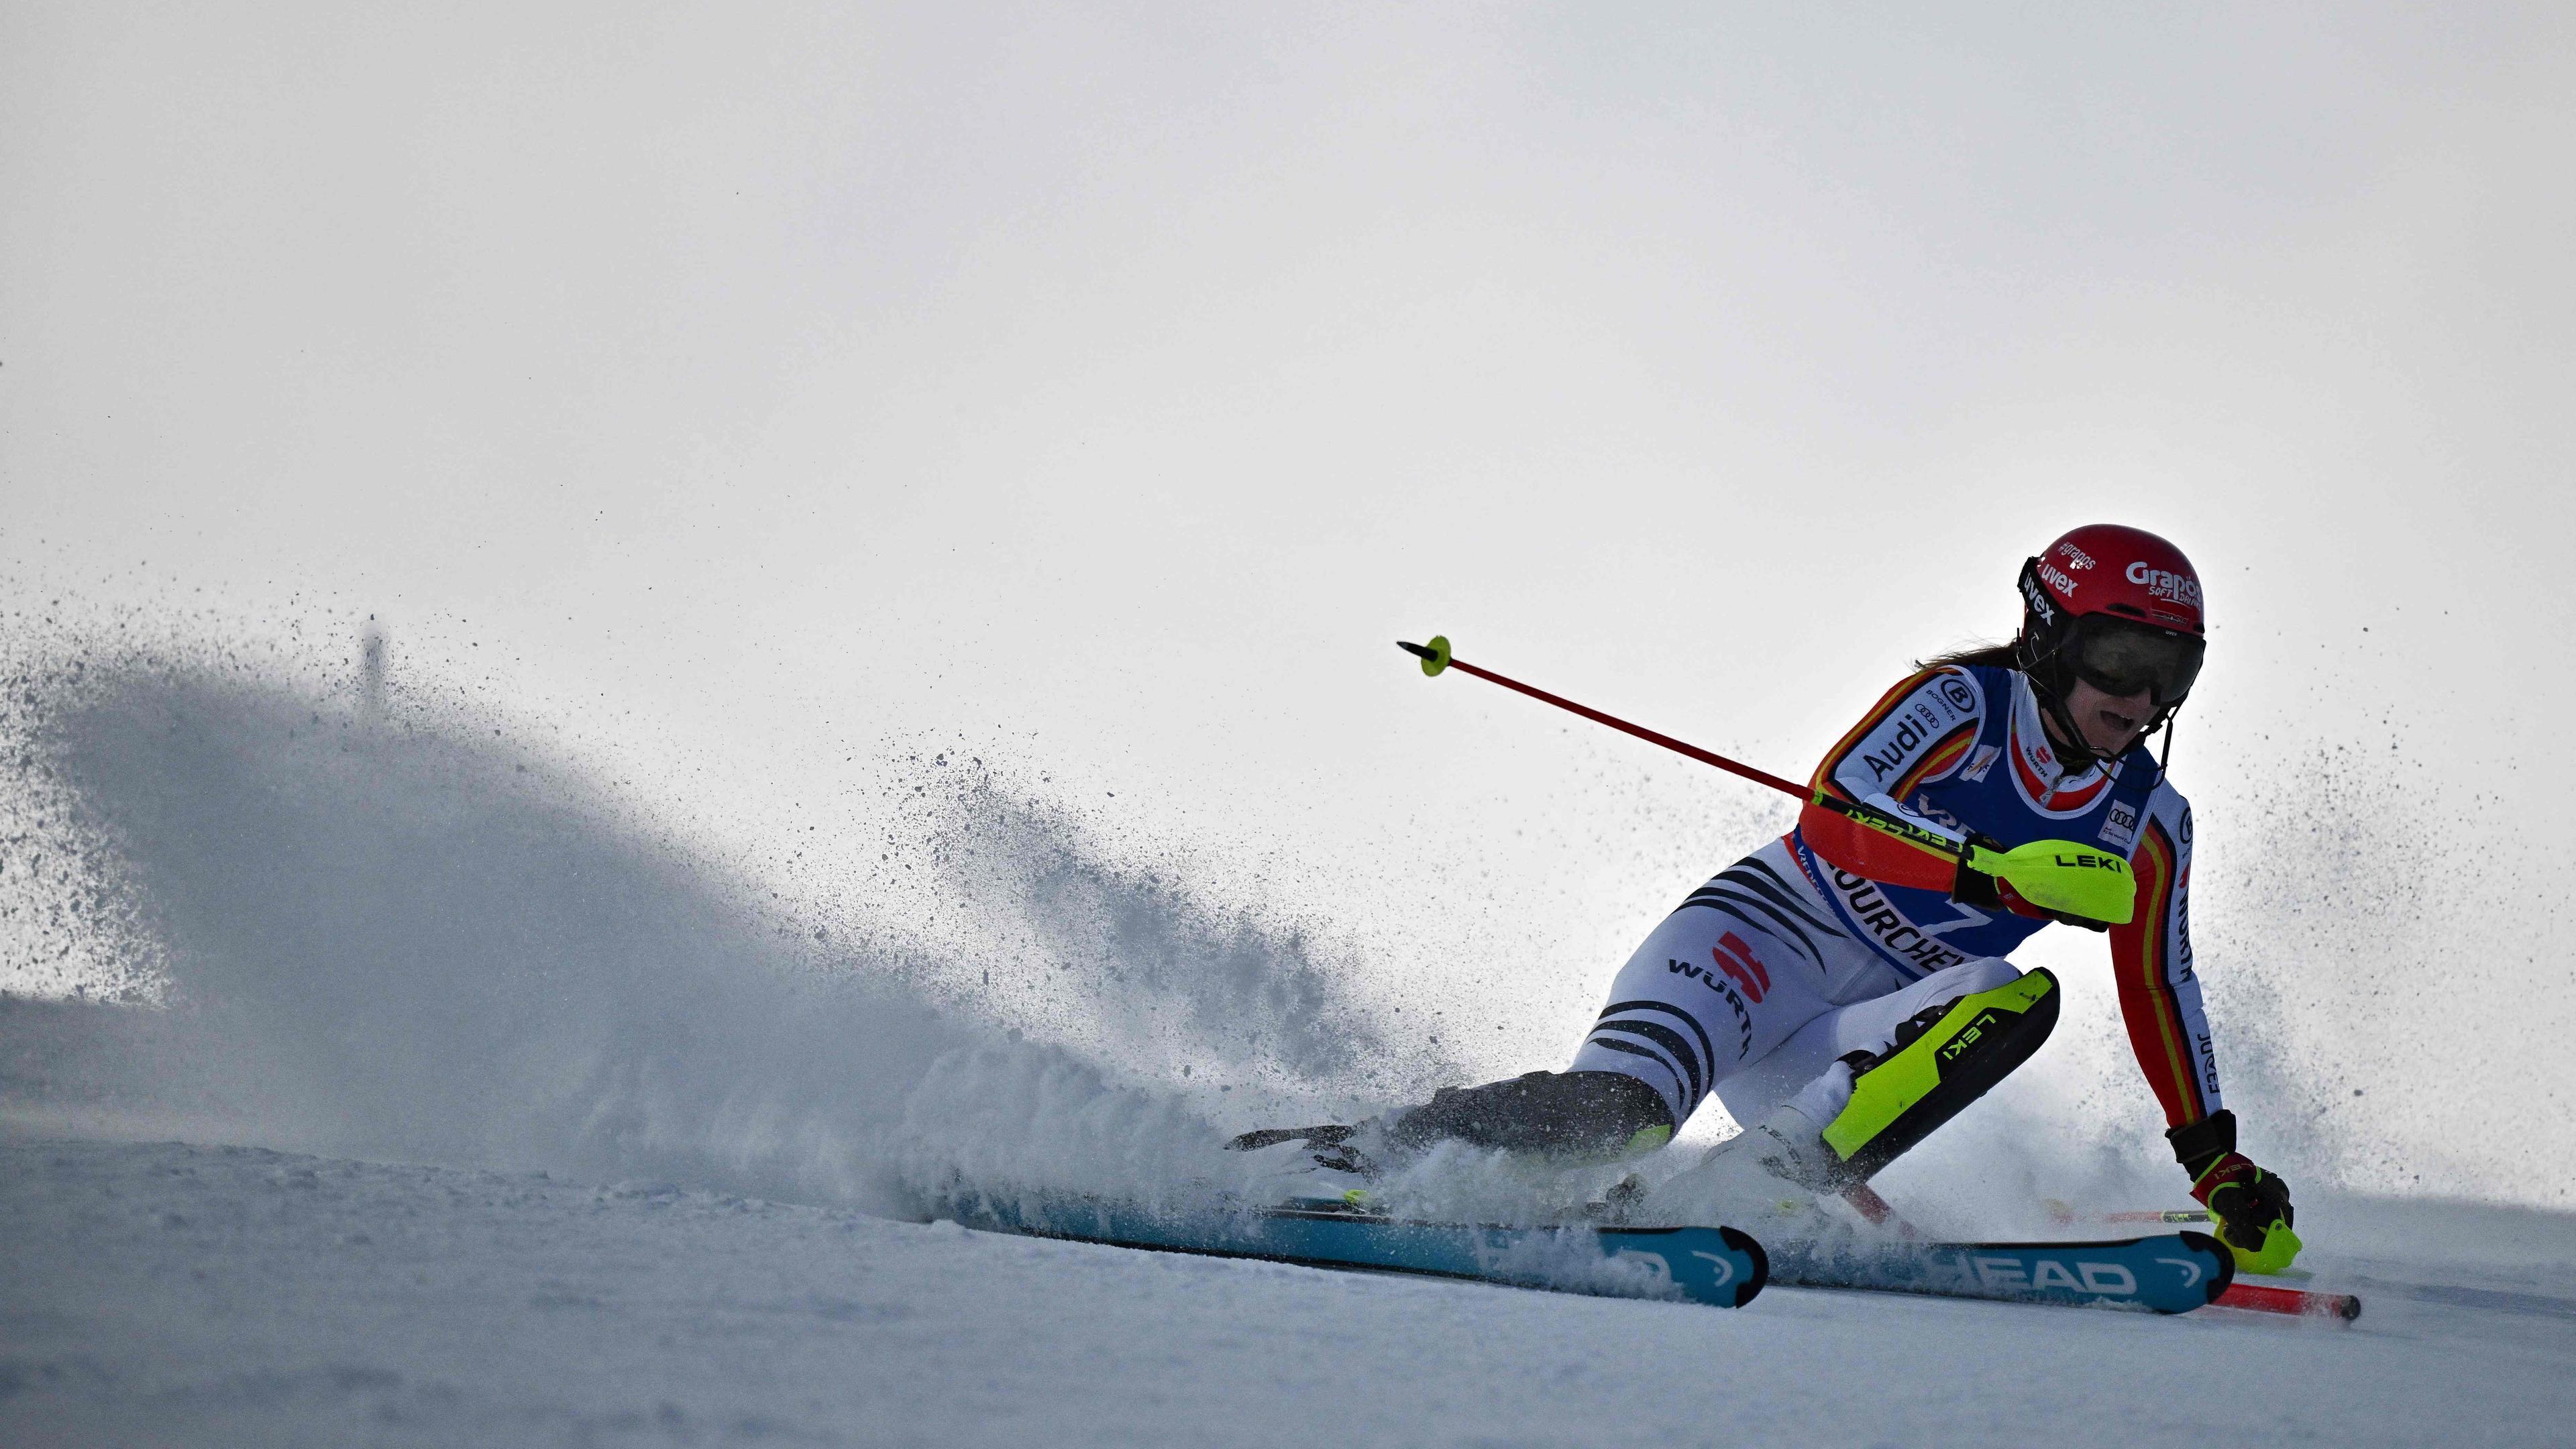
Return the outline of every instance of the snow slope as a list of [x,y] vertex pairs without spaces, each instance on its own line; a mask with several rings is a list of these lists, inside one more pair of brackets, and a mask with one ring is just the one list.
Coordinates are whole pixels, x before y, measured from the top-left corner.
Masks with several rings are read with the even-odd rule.
[[[0,1443],[55,1444],[1244,1444],[1944,1444],[2559,1443],[2576,1403],[2576,1276],[2556,1270],[2558,1298],[2441,1305],[2381,1292],[2351,1329],[2209,1312],[2182,1319],[1777,1289],[1737,1312],[1041,1242],[657,1185],[586,1186],[537,1175],[375,1164],[245,1149],[11,1138],[0,1149]],[[2479,1227],[2489,1269],[2441,1268],[2487,1282],[2519,1252],[2569,1253],[2576,1224],[2521,1214]]]

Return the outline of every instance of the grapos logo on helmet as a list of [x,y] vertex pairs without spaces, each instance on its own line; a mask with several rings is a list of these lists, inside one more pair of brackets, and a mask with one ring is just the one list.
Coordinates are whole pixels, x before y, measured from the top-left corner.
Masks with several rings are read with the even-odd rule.
[[2095,559],[2071,542],[2061,541],[2055,551],[2066,559],[2068,567],[2077,570],[2088,570],[2095,567]]
[[2126,575],[2129,582],[2147,587],[2151,597],[2169,599],[2195,608],[2200,605],[2200,585],[2193,577],[2152,568],[2144,562],[2134,562],[2127,568]]

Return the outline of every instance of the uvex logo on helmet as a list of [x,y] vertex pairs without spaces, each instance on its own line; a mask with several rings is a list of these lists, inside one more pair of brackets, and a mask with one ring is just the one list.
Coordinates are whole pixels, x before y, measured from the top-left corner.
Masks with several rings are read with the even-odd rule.
[[2021,583],[2021,588],[2027,608],[2044,623],[2054,625],[2057,617],[2054,601],[2034,576],[2026,574]]

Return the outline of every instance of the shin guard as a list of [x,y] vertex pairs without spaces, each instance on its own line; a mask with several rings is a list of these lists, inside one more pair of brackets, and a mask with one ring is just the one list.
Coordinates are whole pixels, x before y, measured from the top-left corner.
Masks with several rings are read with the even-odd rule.
[[1865,1181],[1994,1086],[2037,1051],[2057,1021],[2060,994],[2054,976],[2044,969],[2035,969],[1999,987],[1931,1008],[1900,1027],[1890,1048],[1873,1056],[1847,1056],[1855,1071],[1851,1101],[1822,1132],[1842,1184]]

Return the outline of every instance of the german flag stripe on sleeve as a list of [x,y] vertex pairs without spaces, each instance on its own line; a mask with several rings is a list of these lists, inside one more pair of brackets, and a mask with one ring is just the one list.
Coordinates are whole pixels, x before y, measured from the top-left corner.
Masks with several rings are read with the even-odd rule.
[[1926,781],[1946,775],[1966,754],[1978,735],[1977,721],[1971,720],[1961,724],[1928,752],[1924,759],[1900,778],[1890,796],[1900,802],[1908,801],[1916,789]]
[[2130,924],[2113,928],[2110,942],[2124,1020],[2134,1052],[2171,1125],[2180,1126],[2203,1119],[2209,1112],[2195,1071],[2193,1044],[2168,972],[2170,914],[2175,886],[2177,852],[2161,821],[2148,820],[2132,859],[2139,906]]

